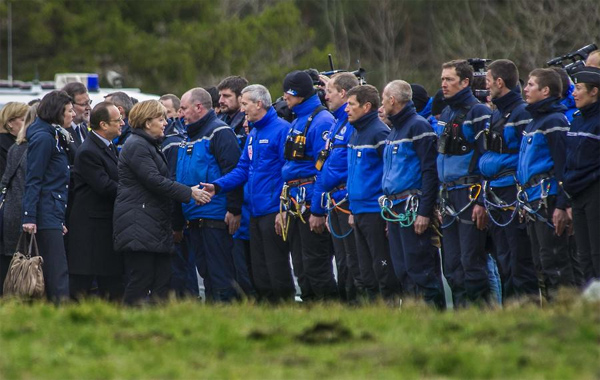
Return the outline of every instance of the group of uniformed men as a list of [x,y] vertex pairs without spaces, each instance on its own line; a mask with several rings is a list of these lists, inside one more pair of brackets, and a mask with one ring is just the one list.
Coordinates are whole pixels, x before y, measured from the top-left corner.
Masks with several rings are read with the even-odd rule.
[[[600,69],[588,65],[571,76],[575,83],[563,82],[555,69],[535,69],[522,87],[515,63],[502,59],[490,63],[484,74],[491,104],[483,104],[473,95],[474,68],[464,59],[442,64],[440,97],[424,98],[417,110],[412,94],[422,96],[423,88],[398,79],[387,84],[381,94],[372,85],[361,85],[352,72],[314,78],[304,71],[293,71],[284,78],[283,99],[294,115],[291,124],[277,114],[268,89],[238,76],[228,77],[218,85],[218,104],[205,88],[190,89],[179,99],[172,94],[161,97],[170,118],[163,147],[177,181],[190,186],[199,185],[213,197],[203,206],[192,201],[180,207],[187,227],[174,233],[179,252],[174,261],[174,276],[180,288],[196,294],[195,270],[203,277],[207,300],[230,301],[245,294],[270,303],[294,299],[296,292],[294,280],[296,276],[302,301],[325,300],[368,301],[380,298],[390,302],[400,296],[421,298],[438,309],[447,307],[441,273],[447,278],[455,307],[492,302],[488,269],[488,253],[492,254],[499,268],[503,298],[537,295],[542,288],[547,299],[552,299],[560,286],[576,286],[580,270],[583,282],[600,277],[599,228],[600,135],[599,106]],[[579,110],[569,123],[563,102],[572,99]],[[577,252],[569,254],[569,232],[574,222]],[[317,93],[319,87],[325,91],[324,103]]]

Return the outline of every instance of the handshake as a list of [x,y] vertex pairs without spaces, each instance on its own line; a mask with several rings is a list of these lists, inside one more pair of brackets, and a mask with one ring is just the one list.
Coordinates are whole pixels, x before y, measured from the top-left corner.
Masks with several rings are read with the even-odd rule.
[[[197,205],[203,205],[210,202],[212,198],[215,194],[215,189],[213,184],[201,183],[202,184],[191,187],[192,191],[192,197],[195,201]],[[202,188],[199,187],[202,186]]]

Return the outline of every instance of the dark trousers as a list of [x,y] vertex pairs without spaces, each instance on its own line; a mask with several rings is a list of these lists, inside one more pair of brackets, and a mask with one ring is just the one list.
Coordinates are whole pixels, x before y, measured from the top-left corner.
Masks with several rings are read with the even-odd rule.
[[232,250],[233,250],[233,240],[227,229],[203,227],[190,229],[190,247],[194,252],[197,268],[200,275],[204,280],[205,290],[207,296],[207,300],[228,302],[240,297],[236,289],[235,269]]
[[357,254],[356,243],[353,230],[348,224],[348,219],[349,215],[336,209],[329,214],[330,223],[334,233],[341,236],[351,231],[349,235],[343,238],[338,238],[332,236],[337,269],[337,274],[338,290],[340,294],[340,298],[345,301],[352,301],[356,299],[357,295],[357,289],[362,289],[363,285],[360,276],[360,271]]
[[[69,274],[69,282],[71,297],[77,300],[97,294],[101,298],[114,302],[119,302],[123,299],[125,283],[124,285],[124,275],[109,276],[88,275]],[[97,292],[92,292],[94,285],[94,281],[97,285]]]
[[69,282],[68,267],[62,230],[39,230],[36,234],[36,238],[40,254],[44,260],[42,267],[43,271],[47,298],[53,302],[59,302],[69,299]]
[[333,257],[331,241],[327,230],[320,234],[311,231],[308,222],[311,213],[308,211],[302,216],[307,223],[303,223],[299,218],[295,217],[290,218],[288,234],[292,255],[293,266],[301,291],[303,301],[307,301],[329,299],[336,299],[339,297],[334,275],[332,261]]
[[[398,223],[387,222],[390,245],[390,253],[396,276],[400,279],[408,277],[409,282],[406,287],[401,281],[403,293],[409,295],[422,298],[428,303],[440,309],[445,309],[445,298],[441,273],[441,264],[439,259],[438,250],[432,243],[432,229],[428,228],[423,234],[417,235],[414,230],[414,226],[403,227]],[[403,212],[404,205],[397,205],[394,211],[398,213]]]
[[0,296],[4,295],[3,294],[3,286],[7,275],[11,260],[12,260],[12,256],[2,255],[0,255]]
[[287,243],[283,241],[282,237],[276,234],[274,229],[276,213],[263,216],[250,218],[250,251],[251,257],[250,262],[251,270],[254,281],[255,287],[259,300],[269,302],[294,301],[295,289],[290,262],[289,248]]
[[175,254],[172,258],[172,268],[171,287],[174,291],[177,297],[183,298],[188,296],[197,298],[199,295],[198,279],[196,271],[195,257],[193,251],[189,249],[189,230],[185,229],[184,232],[182,242],[174,244],[175,248]]
[[[507,226],[501,227],[491,222],[490,229],[494,247],[493,251],[497,263],[502,284],[502,294],[504,299],[526,295],[533,295],[538,293],[538,281],[532,256],[530,240],[527,231],[526,223],[521,222],[516,214],[514,218]],[[507,203],[512,203],[516,198],[516,187],[512,186],[492,188],[495,194]],[[512,214],[512,210],[490,210],[492,217],[500,224],[507,224]]]
[[386,236],[386,223],[381,217],[379,213],[365,213],[354,215],[354,231],[361,277],[367,294],[370,299],[374,299],[380,296],[384,299],[390,299],[399,293],[399,284],[394,272],[390,255],[388,240]]
[[[528,231],[530,236],[532,251],[534,262],[541,271],[544,285],[548,298],[551,300],[560,286],[575,286],[574,277],[568,250],[568,235],[566,231],[560,236],[555,235],[554,228],[549,226],[544,222],[537,219],[528,223]],[[556,197],[552,196],[547,198],[548,207],[542,206],[538,212],[541,216],[551,221],[555,209]],[[533,202],[532,207],[537,209],[537,202]]]
[[584,272],[584,278],[585,282],[600,278],[600,181],[597,181],[580,193],[572,197],[572,208],[575,237],[578,249],[579,261]]
[[[485,250],[486,231],[478,230],[472,220],[472,212],[474,205],[470,205],[460,216],[460,220],[455,220],[451,225],[452,218],[448,216],[444,217],[443,225],[450,225],[442,230],[443,235],[442,242],[444,246],[442,259],[445,276],[452,291],[454,307],[466,306],[469,302],[488,302],[490,298],[490,286],[487,271],[487,258]],[[469,202],[468,195],[468,188],[463,188],[450,191],[448,195],[450,203],[456,211],[460,210]]]
[[138,305],[145,301],[150,293],[151,301],[158,301],[167,299],[170,287],[171,269],[171,255],[166,253],[144,252],[127,252],[123,254],[127,279],[127,283],[124,294],[124,303],[128,305]]
[[232,252],[235,270],[235,278],[245,295],[250,297],[254,297],[256,293],[253,283],[251,274],[249,269],[251,257],[250,256],[250,241],[242,239],[233,239],[233,248]]

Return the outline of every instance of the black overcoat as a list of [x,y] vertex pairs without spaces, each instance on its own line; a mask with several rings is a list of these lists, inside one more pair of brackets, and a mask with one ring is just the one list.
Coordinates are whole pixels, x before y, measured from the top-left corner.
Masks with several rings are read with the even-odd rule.
[[112,226],[114,205],[117,194],[118,178],[117,155],[96,135],[91,132],[76,152],[75,160],[73,201],[69,219],[69,231],[67,237],[68,246],[67,255],[70,274],[87,275],[118,275],[123,273],[123,259],[121,254],[114,251],[112,242],[113,230]]
[[169,168],[165,157],[160,148],[160,141],[154,139],[145,132],[139,129],[133,129],[132,133],[125,143],[120,153],[118,166],[119,180],[114,216],[114,250],[125,252],[138,252],[169,253],[173,252],[172,223],[172,210],[173,200],[180,203],[189,203],[192,193],[190,187],[171,180]]

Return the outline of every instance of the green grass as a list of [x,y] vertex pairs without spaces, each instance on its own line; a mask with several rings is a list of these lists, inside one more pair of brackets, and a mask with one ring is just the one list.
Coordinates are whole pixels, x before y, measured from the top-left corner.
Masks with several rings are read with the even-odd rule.
[[475,308],[460,311],[440,313],[416,303],[405,303],[400,310],[381,305],[353,308],[335,304],[268,307],[245,303],[225,306],[205,305],[190,301],[139,309],[118,307],[97,301],[57,308],[44,303],[24,304],[3,301],[0,305],[0,379],[170,379],[182,378],[283,379],[414,378],[437,379],[451,378],[470,379],[600,379],[600,304],[583,303],[570,297],[543,309],[530,305],[513,306],[502,310],[483,310]]

